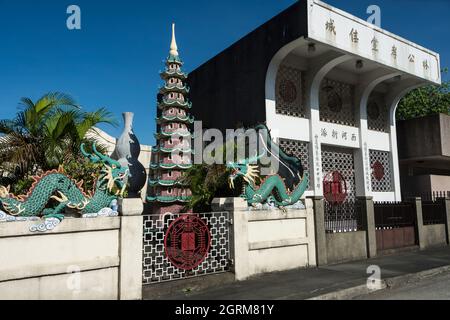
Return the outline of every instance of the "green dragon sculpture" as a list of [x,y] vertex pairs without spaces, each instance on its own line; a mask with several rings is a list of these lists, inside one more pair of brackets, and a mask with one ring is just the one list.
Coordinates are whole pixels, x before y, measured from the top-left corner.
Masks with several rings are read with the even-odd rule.
[[[34,177],[34,182],[27,195],[15,196],[10,193],[10,187],[0,186],[0,203],[5,211],[12,216],[25,217],[43,216],[45,219],[50,218],[56,218],[61,221],[64,217],[63,210],[67,208],[75,209],[82,214],[95,213],[102,209],[110,206],[111,202],[119,196],[122,196],[126,186],[124,181],[128,174],[128,168],[121,166],[119,162],[112,159],[98,152],[94,143],[92,149],[94,154],[90,154],[85,151],[84,144],[80,146],[84,156],[94,163],[102,163],[104,167],[100,175],[95,184],[95,190],[87,193],[82,188],[83,181],[77,182],[66,175],[61,167],[57,170],[49,171],[39,176]],[[59,204],[53,208],[46,208],[50,199],[56,200]],[[114,185],[118,190],[114,192]]]
[[[267,175],[263,180],[260,177],[257,163],[265,154],[258,155],[254,157],[244,159],[238,162],[232,162],[227,164],[227,168],[232,171],[229,177],[229,184],[230,188],[234,189],[234,181],[239,177],[244,178],[244,188],[242,197],[247,200],[249,206],[255,206],[259,204],[271,203],[285,212],[287,206],[293,205],[300,201],[301,197],[308,188],[309,184],[309,178],[308,173],[304,172],[300,159],[288,155],[277,145],[272,142],[269,131],[265,125],[260,125],[255,128],[257,130],[265,129],[268,135],[267,143],[260,134],[258,143],[262,143],[265,153],[272,154],[274,159],[279,162],[278,174]],[[285,180],[289,182],[290,187],[286,186]]]

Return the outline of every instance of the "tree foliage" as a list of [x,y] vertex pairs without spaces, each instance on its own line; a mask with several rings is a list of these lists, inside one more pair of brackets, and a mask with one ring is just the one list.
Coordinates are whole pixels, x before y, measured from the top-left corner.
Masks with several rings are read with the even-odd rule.
[[[198,164],[194,165],[184,173],[180,180],[188,185],[192,193],[192,197],[186,208],[192,209],[196,212],[204,212],[211,211],[211,203],[214,198],[219,197],[236,197],[240,195],[242,190],[242,181],[238,180],[236,183],[236,188],[232,190],[229,188],[228,183],[229,171],[225,164],[214,164],[210,165],[206,164]],[[222,163],[226,163],[227,148],[233,150],[234,154],[237,154],[237,145],[235,139],[228,141],[221,146],[212,151],[209,155],[212,159],[217,153],[222,159]]]
[[[431,85],[416,89],[407,94],[400,102],[398,107],[396,116],[397,120],[404,120],[441,113],[450,114],[450,81],[444,81],[441,86]],[[443,70],[443,75],[447,73],[447,69]]]
[[[82,142],[92,143],[86,137],[86,133],[95,126],[101,123],[116,124],[112,114],[103,108],[97,110],[93,112],[85,112],[69,95],[57,92],[46,94],[35,102],[29,98],[22,98],[19,109],[14,119],[0,120],[0,169],[3,173],[2,180],[8,180],[13,183],[20,182],[19,185],[26,186],[30,176],[49,170],[57,168],[61,165],[73,162],[81,163],[83,158],[80,151],[80,146]],[[104,149],[100,145],[99,150]]]
[[213,164],[215,165],[200,164],[202,165],[195,165],[184,173],[182,180],[187,183],[192,193],[192,197],[187,207],[194,210],[194,212],[206,212],[211,210],[211,203],[214,197],[233,197],[238,196],[242,188],[238,184],[235,190],[230,190],[228,187],[228,179],[229,173],[225,165]]

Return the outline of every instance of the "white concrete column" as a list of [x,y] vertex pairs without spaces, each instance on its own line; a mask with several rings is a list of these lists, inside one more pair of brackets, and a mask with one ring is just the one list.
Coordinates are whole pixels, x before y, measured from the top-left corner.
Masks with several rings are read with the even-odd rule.
[[396,201],[401,201],[401,195],[400,174],[398,152],[397,146],[396,123],[396,113],[397,107],[401,99],[410,91],[425,85],[427,84],[422,80],[411,78],[409,79],[401,80],[397,83],[391,87],[388,94],[386,99],[387,105],[390,111],[390,139],[391,161],[391,166],[393,173],[394,180],[395,198]]
[[119,201],[121,215],[120,239],[119,254],[120,260],[119,283],[119,300],[138,300],[142,299],[142,284],[143,262],[143,215],[143,202],[139,197],[132,199],[123,199]]
[[242,198],[214,198],[212,204],[213,211],[229,211],[233,217],[233,228],[232,245],[234,265],[233,268],[236,280],[240,281],[245,280],[250,276],[249,263],[249,250],[248,245],[249,241],[248,236],[248,221],[250,213],[248,210],[248,203]]
[[356,88],[355,101],[356,109],[358,113],[356,117],[360,119],[359,127],[360,135],[360,149],[356,150],[355,155],[356,196],[372,196],[370,158],[368,142],[367,106],[370,95],[376,86],[384,81],[394,77],[400,74],[399,72],[395,72],[385,69],[377,69],[362,75]]
[[310,155],[312,160],[311,167],[311,182],[313,183],[314,193],[315,196],[323,196],[322,170],[321,147],[320,122],[319,99],[321,82],[332,69],[338,65],[351,59],[353,57],[337,52],[329,52],[318,57],[310,62],[310,66],[306,74],[305,88],[306,98],[306,109],[309,110],[310,132],[311,141],[310,142]]

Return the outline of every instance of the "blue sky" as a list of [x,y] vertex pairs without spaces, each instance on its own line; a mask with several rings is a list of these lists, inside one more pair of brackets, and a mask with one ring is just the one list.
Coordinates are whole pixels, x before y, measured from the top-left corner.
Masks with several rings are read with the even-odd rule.
[[[17,110],[19,99],[24,96],[36,99],[50,91],[69,92],[87,111],[106,106],[120,121],[122,112],[131,111],[135,113],[135,131],[142,144],[153,144],[156,92],[161,83],[158,73],[163,67],[163,59],[167,56],[170,39],[170,25],[173,20],[177,23],[177,37],[180,53],[185,62],[185,70],[189,72],[267,20],[292,4],[296,0],[230,0],[226,1],[210,0],[183,1],[143,0],[71,0],[0,0],[0,119],[12,118]],[[380,5],[382,12],[382,27],[441,54],[442,67],[450,66],[449,18],[450,0],[327,0],[326,2],[362,18],[367,18],[366,9],[371,4]],[[71,31],[66,28],[66,8],[74,3],[81,8],[82,30]],[[120,134],[121,128],[106,127],[106,131],[115,136]]]

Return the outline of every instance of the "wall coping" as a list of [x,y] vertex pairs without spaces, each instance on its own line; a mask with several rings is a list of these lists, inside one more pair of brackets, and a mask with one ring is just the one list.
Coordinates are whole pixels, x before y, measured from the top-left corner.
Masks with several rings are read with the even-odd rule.
[[23,236],[42,236],[52,234],[56,234],[80,232],[110,230],[120,229],[120,217],[107,217],[85,218],[75,218],[67,217],[57,226],[52,230],[48,230],[45,232],[32,232],[28,229],[32,226],[43,222],[43,220],[33,221],[24,221],[0,222],[0,238]]
[[[244,211],[250,214],[261,212],[265,213],[270,212],[274,212],[278,214],[280,210],[276,209],[270,210],[258,209],[250,210],[246,200],[240,197],[229,197],[225,198],[214,198],[211,204],[213,211]],[[305,199],[301,199],[304,201],[305,207],[304,209],[287,209],[289,213],[289,211],[295,211],[295,212],[299,211],[313,208],[313,202],[310,197],[306,197]]]

